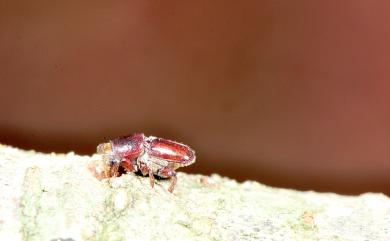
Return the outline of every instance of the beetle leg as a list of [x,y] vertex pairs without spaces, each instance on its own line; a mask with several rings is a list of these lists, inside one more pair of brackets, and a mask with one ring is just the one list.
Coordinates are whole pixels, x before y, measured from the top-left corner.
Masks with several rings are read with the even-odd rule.
[[168,189],[168,191],[172,193],[176,184],[177,181],[176,172],[172,169],[168,167],[166,167],[159,170],[158,175],[165,178],[171,178],[171,183]]
[[123,167],[126,172],[134,172],[136,171],[136,167],[133,163],[132,160],[131,160],[127,158],[122,158],[121,162],[121,166]]
[[154,186],[154,177],[153,173],[151,169],[149,169],[149,174],[150,184],[153,189]]
[[142,163],[140,163],[139,166],[139,168],[143,176],[145,176],[149,173],[149,169],[146,164]]
[[177,180],[176,172],[173,171],[173,175],[171,177],[171,183],[169,189],[168,187],[168,191],[172,193],[176,184]]
[[139,168],[141,171],[142,175],[146,176],[147,174],[149,175],[150,183],[150,184],[153,189],[154,185],[154,177],[152,169],[149,168],[146,164],[142,163],[140,163],[140,167]]

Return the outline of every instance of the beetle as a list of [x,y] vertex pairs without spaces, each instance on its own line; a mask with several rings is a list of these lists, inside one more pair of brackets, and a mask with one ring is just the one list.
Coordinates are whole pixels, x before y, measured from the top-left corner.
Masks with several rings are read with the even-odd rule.
[[176,184],[177,179],[175,170],[181,167],[188,166],[194,163],[196,158],[195,151],[188,146],[178,142],[152,136],[146,136],[142,133],[136,133],[118,137],[106,143],[99,144],[97,147],[97,153],[103,155],[103,159],[109,166],[105,176],[114,177],[120,175],[119,171],[121,168],[125,172],[141,172],[143,176],[149,175],[151,188],[154,188],[154,175],[164,178],[171,178],[171,182],[168,191],[172,193]]

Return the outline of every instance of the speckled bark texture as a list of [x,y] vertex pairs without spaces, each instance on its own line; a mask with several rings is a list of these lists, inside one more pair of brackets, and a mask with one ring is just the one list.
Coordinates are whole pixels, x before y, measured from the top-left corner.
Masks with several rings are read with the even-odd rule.
[[66,154],[45,154],[21,150],[0,144],[0,240],[76,240],[199,240],[295,240],[390,241],[390,199],[383,194],[366,194],[359,196],[343,196],[330,193],[301,192],[292,190],[273,188],[251,181],[241,183],[215,175],[210,176],[178,174],[178,184],[173,194],[167,191],[169,180],[156,180],[155,188],[151,190],[148,178],[130,174],[110,179],[100,179],[101,164],[98,156],[79,156],[72,153]]

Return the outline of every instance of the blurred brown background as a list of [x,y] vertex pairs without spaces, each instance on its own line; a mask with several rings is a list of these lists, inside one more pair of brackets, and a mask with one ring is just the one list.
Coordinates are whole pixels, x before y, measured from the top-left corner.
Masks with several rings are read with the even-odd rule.
[[241,180],[252,179],[271,185],[305,190],[332,191],[349,194],[370,191],[390,193],[390,67],[390,18],[388,1],[284,1],[280,0],[260,1],[162,1],[141,0],[133,1],[0,1],[0,75],[1,91],[0,142],[23,148],[33,148],[40,151],[68,152],[72,150],[82,154],[94,153],[97,144],[115,136],[138,131],[184,142],[197,150],[198,163],[181,171],[207,173],[215,172]]

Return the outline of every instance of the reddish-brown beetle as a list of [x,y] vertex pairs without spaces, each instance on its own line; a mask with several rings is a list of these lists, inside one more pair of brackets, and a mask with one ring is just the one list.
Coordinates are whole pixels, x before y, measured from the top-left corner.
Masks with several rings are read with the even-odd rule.
[[173,192],[177,179],[175,170],[180,167],[191,165],[195,162],[195,152],[189,147],[183,144],[173,141],[151,136],[147,137],[141,133],[134,134],[116,138],[107,143],[98,144],[97,150],[98,154],[103,154],[103,158],[109,165],[107,176],[111,177],[118,176],[120,168],[127,172],[135,172],[140,171],[144,176],[148,174],[150,179],[150,183],[153,189],[154,183],[154,175],[155,175],[165,178],[171,178],[171,183],[168,191]]

